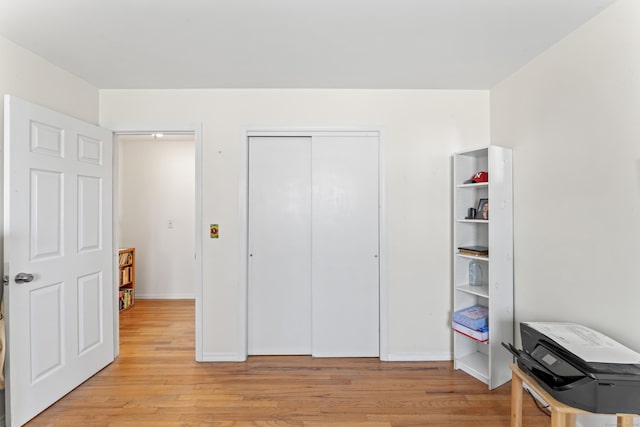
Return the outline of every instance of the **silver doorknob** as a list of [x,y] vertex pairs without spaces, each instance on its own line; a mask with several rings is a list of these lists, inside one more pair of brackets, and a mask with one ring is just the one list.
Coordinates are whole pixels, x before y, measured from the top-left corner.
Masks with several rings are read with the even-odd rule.
[[15,277],[15,279],[14,279],[16,283],[23,283],[30,282],[34,279],[34,275],[33,274],[25,273],[18,273]]

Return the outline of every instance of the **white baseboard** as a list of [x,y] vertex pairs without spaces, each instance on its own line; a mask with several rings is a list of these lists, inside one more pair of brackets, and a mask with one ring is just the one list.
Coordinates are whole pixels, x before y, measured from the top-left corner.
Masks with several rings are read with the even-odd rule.
[[204,353],[203,356],[202,362],[242,362],[246,361],[246,356],[236,353]]
[[428,361],[448,361],[452,360],[452,352],[428,352],[426,353],[390,353],[387,361],[405,361],[409,362]]
[[[388,361],[393,362],[412,362],[435,361],[448,361],[452,360],[452,354],[449,352],[431,352],[429,353],[399,353],[389,354]],[[246,356],[236,353],[205,353],[203,356],[202,362],[242,362],[246,361]]]
[[148,294],[140,293],[136,292],[135,297],[137,299],[163,299],[174,300],[191,299],[195,299],[195,295],[191,294]]

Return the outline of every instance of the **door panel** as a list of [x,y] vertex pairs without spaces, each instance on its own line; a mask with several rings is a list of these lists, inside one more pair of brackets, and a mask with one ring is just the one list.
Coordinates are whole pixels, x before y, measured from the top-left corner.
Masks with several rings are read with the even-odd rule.
[[249,143],[249,220],[248,353],[253,354],[311,354],[311,275],[311,203],[310,138],[251,137]]
[[43,378],[64,366],[64,350],[63,346],[64,338],[62,310],[63,296],[63,283],[55,283],[40,287],[31,291],[29,297],[30,319],[31,330],[29,335],[31,338],[30,343],[32,351],[30,353],[30,362],[31,382],[35,384]]
[[[21,425],[114,360],[113,321],[115,293],[112,286],[112,132],[9,96],[5,100],[5,215],[5,273],[9,279],[5,292],[7,343],[7,363],[5,371],[7,380],[6,403],[8,426]],[[33,273],[33,280],[22,283],[15,280],[17,273]]]
[[102,211],[102,179],[93,177],[78,176],[78,219],[77,224],[78,250],[81,252],[93,250],[98,250],[101,246],[102,228],[100,211]]
[[78,135],[78,161],[86,163],[90,163],[98,165],[102,165],[102,141],[95,139],[85,135]]
[[366,357],[379,356],[379,265],[378,250],[379,238],[378,215],[378,137],[314,137],[312,157],[313,207],[312,233],[313,345],[313,355],[317,357]]
[[79,353],[82,354],[92,349],[93,347],[102,343],[103,330],[102,317],[103,303],[102,305],[103,286],[101,273],[94,273],[78,278],[78,290],[79,334]]
[[63,129],[33,120],[30,123],[31,130],[29,139],[31,147],[31,152],[52,156],[52,157],[63,158],[64,140],[64,134]]
[[44,258],[62,255],[62,239],[64,232],[62,217],[63,213],[63,192],[64,178],[62,173],[54,171],[31,170],[30,182],[31,182],[29,211],[31,218],[29,234],[31,241],[31,260],[33,261]]

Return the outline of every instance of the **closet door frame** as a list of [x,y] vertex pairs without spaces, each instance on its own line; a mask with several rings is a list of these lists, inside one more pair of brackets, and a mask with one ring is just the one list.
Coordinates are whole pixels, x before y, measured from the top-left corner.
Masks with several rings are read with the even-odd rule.
[[239,190],[239,219],[240,229],[239,288],[238,302],[239,306],[238,333],[240,348],[240,355],[245,361],[248,355],[248,225],[248,212],[249,194],[248,190],[249,174],[249,138],[262,136],[281,137],[291,136],[302,137],[325,136],[378,136],[379,164],[378,177],[379,199],[379,290],[380,302],[379,309],[380,335],[379,339],[380,347],[380,360],[389,360],[388,343],[388,301],[386,239],[386,219],[384,159],[384,143],[382,130],[378,128],[244,128],[241,134],[241,144]]

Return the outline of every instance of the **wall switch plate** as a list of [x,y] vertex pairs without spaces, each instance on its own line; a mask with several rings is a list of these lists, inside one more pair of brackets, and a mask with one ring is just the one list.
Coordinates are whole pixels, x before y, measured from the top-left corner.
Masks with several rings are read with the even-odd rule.
[[218,224],[211,224],[210,227],[210,238],[219,238],[219,228]]

